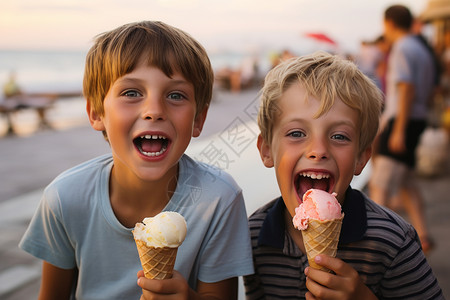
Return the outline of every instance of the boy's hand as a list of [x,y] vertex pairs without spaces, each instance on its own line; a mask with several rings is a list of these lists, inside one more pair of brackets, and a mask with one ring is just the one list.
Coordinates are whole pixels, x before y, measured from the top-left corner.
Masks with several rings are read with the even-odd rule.
[[318,255],[315,259],[316,263],[329,269],[335,272],[336,274],[329,273],[309,267],[305,269],[305,275],[307,276],[306,285],[309,291],[306,295],[306,300],[320,299],[324,300],[329,299],[343,299],[347,300],[354,299],[377,299],[371,291],[363,282],[354,268],[340,259],[331,257],[326,255]]
[[143,289],[143,293],[140,300],[144,300],[169,299],[181,299],[181,300],[189,298],[189,287],[186,280],[184,278],[180,273],[174,270],[172,279],[159,280],[155,279],[148,279],[144,277],[144,273],[142,270],[137,273],[138,279],[137,284]]

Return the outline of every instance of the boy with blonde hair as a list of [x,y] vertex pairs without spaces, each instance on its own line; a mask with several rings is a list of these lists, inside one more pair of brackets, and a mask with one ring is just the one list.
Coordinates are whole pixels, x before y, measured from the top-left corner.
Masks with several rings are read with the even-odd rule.
[[[394,213],[376,204],[360,192],[349,187],[353,177],[360,174],[371,155],[371,145],[378,129],[381,100],[381,93],[370,79],[363,75],[352,62],[324,53],[317,53],[286,61],[270,71],[266,77],[262,92],[258,123],[261,131],[257,144],[263,162],[266,167],[274,167],[281,196],[265,205],[250,216],[250,226],[255,274],[244,277],[247,299],[389,299],[443,299],[442,292],[422,251],[414,228]],[[316,263],[329,269],[331,273],[309,267],[301,232],[295,229],[292,222],[295,208],[301,203],[303,195],[310,187],[336,193],[345,214],[336,258],[319,254],[315,259]]]
[[[39,299],[156,299],[237,299],[237,277],[253,273],[247,218],[241,190],[232,178],[224,172],[193,160],[184,153],[191,139],[200,135],[211,99],[213,79],[213,72],[206,52],[198,42],[184,32],[161,22],[144,21],[125,25],[99,36],[87,55],[84,82],[84,94],[87,100],[87,111],[91,125],[95,130],[102,131],[110,145],[112,153],[91,160],[62,173],[46,188],[37,212],[20,244],[22,249],[44,260],[41,287]],[[147,217],[154,216],[162,211],[176,211],[185,217],[188,231],[184,243],[179,247],[173,279],[153,280],[144,277],[132,233],[133,226]]]

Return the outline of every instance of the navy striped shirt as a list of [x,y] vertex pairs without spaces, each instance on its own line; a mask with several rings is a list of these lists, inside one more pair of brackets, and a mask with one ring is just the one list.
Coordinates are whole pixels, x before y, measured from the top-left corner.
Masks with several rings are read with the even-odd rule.
[[[345,216],[343,221],[337,255],[341,259],[352,266],[359,274],[363,281],[379,299],[444,299],[441,289],[421,249],[419,240],[414,228],[395,213],[376,204],[359,191],[349,188],[346,193],[343,209]],[[307,257],[297,246],[285,229],[284,216],[285,205],[281,197],[270,202],[253,213],[248,220],[250,226],[255,274],[244,277],[247,299],[305,299],[306,288],[304,270],[308,265]]]

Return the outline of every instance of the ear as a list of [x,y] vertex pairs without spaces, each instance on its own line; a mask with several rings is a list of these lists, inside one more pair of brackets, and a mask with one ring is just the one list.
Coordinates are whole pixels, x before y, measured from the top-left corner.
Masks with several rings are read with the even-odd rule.
[[259,151],[263,164],[268,168],[274,167],[274,163],[271,151],[271,148],[269,144],[263,138],[260,133],[258,136],[257,143],[257,147]]
[[104,131],[105,129],[102,118],[99,114],[95,112],[91,105],[90,101],[87,101],[86,108],[87,113],[89,118],[89,122],[90,122],[92,128],[99,131]]
[[197,137],[201,134],[204,123],[205,122],[208,110],[208,107],[205,107],[201,112],[197,114],[194,120],[193,128],[192,137]]
[[360,175],[365,166],[369,160],[371,156],[372,152],[372,148],[373,147],[369,146],[360,154],[358,159],[356,163],[356,167],[355,170],[354,175]]

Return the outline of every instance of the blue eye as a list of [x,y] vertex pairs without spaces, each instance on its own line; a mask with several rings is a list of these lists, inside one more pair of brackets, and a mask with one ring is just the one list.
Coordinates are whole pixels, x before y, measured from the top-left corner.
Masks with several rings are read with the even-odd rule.
[[289,131],[288,136],[296,138],[298,138],[306,136],[303,132],[299,131],[291,131],[293,132],[290,132]]
[[334,135],[330,138],[337,140],[346,141],[350,140],[349,138],[344,135],[340,134],[336,134]]
[[187,98],[184,95],[178,92],[172,92],[174,93],[170,93],[167,97],[168,99],[175,100],[181,100]]
[[122,95],[128,97],[141,97],[142,95],[142,94],[135,90],[128,90],[124,92],[123,91]]

